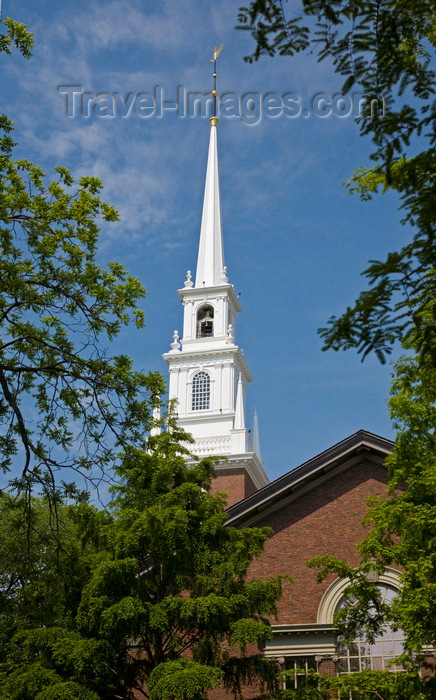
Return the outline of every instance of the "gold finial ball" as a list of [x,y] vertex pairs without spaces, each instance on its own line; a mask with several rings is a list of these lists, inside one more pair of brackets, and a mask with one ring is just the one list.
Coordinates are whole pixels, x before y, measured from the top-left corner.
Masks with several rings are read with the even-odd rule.
[[215,73],[213,73],[212,77],[215,78],[217,77],[217,74]]
[[213,90],[211,93],[212,97],[214,97],[218,96],[218,94],[216,90]]

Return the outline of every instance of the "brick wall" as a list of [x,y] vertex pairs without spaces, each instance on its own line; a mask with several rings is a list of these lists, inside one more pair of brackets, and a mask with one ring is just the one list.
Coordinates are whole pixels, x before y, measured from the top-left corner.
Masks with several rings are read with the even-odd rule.
[[244,467],[235,467],[227,469],[220,469],[216,477],[212,483],[211,493],[223,492],[227,494],[227,505],[231,506],[256,492],[256,487]]
[[252,564],[249,575],[256,579],[283,573],[291,574],[294,584],[284,583],[282,599],[279,604],[279,615],[278,624],[293,624],[316,623],[318,607],[323,594],[334,576],[322,584],[316,584],[316,570],[307,568],[306,561],[315,555],[328,553],[355,563],[359,562],[356,546],[365,536],[366,531],[361,522],[367,510],[366,499],[371,496],[382,496],[386,495],[387,473],[386,468],[367,462],[363,462],[340,474],[255,524],[262,526],[270,526],[275,533],[266,543],[263,555]]

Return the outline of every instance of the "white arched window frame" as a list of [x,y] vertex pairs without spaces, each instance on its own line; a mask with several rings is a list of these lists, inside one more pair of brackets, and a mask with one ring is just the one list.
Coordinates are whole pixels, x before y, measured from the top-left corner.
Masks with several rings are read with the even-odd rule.
[[191,405],[192,411],[206,410],[210,408],[211,386],[211,382],[210,375],[203,370],[202,370],[195,373],[192,379],[192,400]]
[[[350,584],[349,579],[336,579],[327,589],[324,594],[319,605],[317,619],[317,624],[333,624],[333,617],[341,602],[345,596],[345,592]],[[397,591],[400,587],[400,572],[390,568],[386,568],[384,572],[378,575],[377,583],[386,585],[395,588]]]

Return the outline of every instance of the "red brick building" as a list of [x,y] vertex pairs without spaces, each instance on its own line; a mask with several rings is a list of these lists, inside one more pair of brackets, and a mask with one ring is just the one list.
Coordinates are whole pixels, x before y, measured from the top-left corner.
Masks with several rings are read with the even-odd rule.
[[[368,432],[361,430],[229,508],[229,524],[235,526],[267,526],[273,529],[273,534],[266,544],[263,555],[251,566],[251,576],[260,578],[285,573],[292,577],[293,584],[285,582],[277,620],[272,620],[273,638],[266,646],[264,652],[267,656],[278,658],[283,667],[309,667],[328,674],[354,671],[366,668],[380,669],[386,667],[388,660],[401,651],[401,634],[387,633],[385,639],[371,646],[362,642],[350,649],[342,648],[333,625],[333,615],[342,601],[346,582],[333,576],[322,584],[316,582],[316,570],[307,567],[306,563],[312,556],[328,553],[357,564],[359,558],[356,546],[365,536],[366,530],[362,524],[368,497],[386,495],[387,471],[383,462],[393,447],[391,442]],[[388,570],[378,579],[382,592],[390,597],[398,586],[399,572]]]

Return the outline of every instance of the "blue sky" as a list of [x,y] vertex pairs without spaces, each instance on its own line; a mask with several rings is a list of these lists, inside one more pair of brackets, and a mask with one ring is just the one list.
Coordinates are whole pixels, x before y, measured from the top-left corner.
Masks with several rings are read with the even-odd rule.
[[[225,256],[230,282],[234,284],[243,308],[238,320],[236,337],[255,379],[248,391],[249,422],[255,406],[259,414],[261,449],[268,475],[272,480],[362,427],[385,437],[393,437],[386,404],[391,369],[370,358],[362,364],[355,352],[322,353],[317,329],[352,303],[365,282],[360,276],[369,259],[380,259],[407,239],[392,193],[365,204],[340,186],[357,167],[368,164],[372,143],[360,137],[353,117],[318,116],[309,109],[314,95],[340,93],[341,81],[327,64],[306,53],[295,58],[267,58],[251,66],[242,60],[252,47],[249,33],[234,31],[239,3],[235,0],[208,3],[190,0],[153,2],[142,0],[56,2],[52,0],[3,0],[3,15],[25,22],[34,33],[35,47],[32,59],[2,56],[2,108],[15,122],[20,155],[35,161],[50,174],[59,163],[68,166],[76,176],[90,174],[100,177],[105,185],[104,199],[118,208],[122,222],[102,227],[99,261],[118,260],[147,287],[145,330],[122,332],[113,351],[130,353],[139,369],[167,371],[160,354],[168,350],[174,329],[182,330],[181,306],[176,290],[182,286],[188,269],[195,270],[209,132],[207,116],[182,116],[173,109],[152,112],[133,107],[127,117],[95,105],[95,93],[117,94],[118,105],[127,112],[129,93],[157,94],[173,103],[178,91],[205,93],[211,89],[211,56],[214,45],[225,44],[218,61],[218,90],[240,97],[252,92],[256,101],[268,94],[297,94],[308,115],[250,118],[236,115],[221,117],[218,132]],[[78,93],[90,93],[89,117],[80,107],[80,95],[73,116],[66,114],[66,96],[58,87],[75,85]]]

